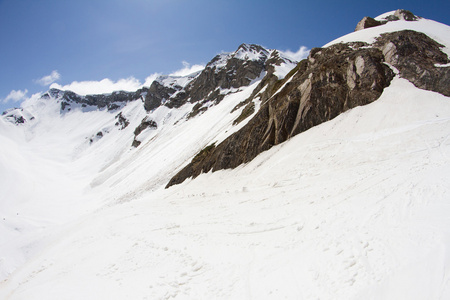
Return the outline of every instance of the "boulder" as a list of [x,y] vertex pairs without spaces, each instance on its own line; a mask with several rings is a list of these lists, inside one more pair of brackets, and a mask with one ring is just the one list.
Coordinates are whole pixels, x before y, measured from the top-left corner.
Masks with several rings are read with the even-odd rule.
[[355,31],[358,31],[364,29],[378,26],[384,24],[385,22],[378,21],[370,17],[365,17],[360,21],[359,21],[355,29]]

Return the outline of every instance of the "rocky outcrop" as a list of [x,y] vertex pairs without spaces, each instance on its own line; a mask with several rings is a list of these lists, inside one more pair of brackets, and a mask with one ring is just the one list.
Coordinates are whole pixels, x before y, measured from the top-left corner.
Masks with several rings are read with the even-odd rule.
[[134,92],[117,91],[109,94],[86,95],[86,96],[79,95],[71,91],[64,91],[56,89],[51,89],[40,97],[44,99],[55,98],[61,101],[61,111],[70,111],[74,107],[79,107],[83,108],[94,107],[100,109],[106,108],[109,110],[116,110],[128,102],[143,98],[144,98],[148,90],[147,88],[142,88]]
[[115,119],[118,121],[114,125],[119,127],[119,130],[123,130],[124,129],[130,124],[129,120],[124,117],[121,111],[120,113],[115,116]]
[[26,111],[22,108],[13,108],[7,110],[3,112],[1,116],[4,120],[14,124],[17,125],[21,125],[26,124],[26,123],[35,119],[33,115],[32,115],[27,111]]
[[137,138],[144,130],[148,128],[153,129],[157,129],[157,123],[147,117],[145,117],[141,122],[139,126],[135,129],[134,134],[134,139],[132,143],[133,148],[134,147],[138,147],[141,143]]
[[158,80],[153,81],[146,95],[144,103],[144,107],[146,111],[150,111],[155,109],[166,102],[175,92],[180,91],[183,87],[175,83],[171,84],[164,84],[163,78],[168,80],[169,76],[165,76],[165,77]]
[[329,47],[312,49],[308,58],[300,62],[293,72],[282,81],[272,82],[272,87],[265,90],[265,101],[259,110],[245,126],[218,145],[210,148],[198,156],[170,180],[166,187],[183,182],[186,178],[195,177],[204,172],[237,167],[239,165],[250,161],[260,153],[310,128],[335,117],[348,109],[376,101],[395,75],[392,68],[397,69],[400,76],[409,80],[419,88],[435,91],[450,97],[450,67],[439,67],[450,63],[447,55],[439,50],[443,47],[424,34],[407,30],[384,34],[372,45],[361,42],[333,45]]
[[247,86],[254,80],[260,77],[264,72],[273,74],[274,70],[274,66],[284,63],[287,59],[280,56],[277,51],[270,51],[258,45],[241,44],[235,52],[229,53],[222,53],[213,58],[200,73],[192,75],[184,86],[175,84],[169,85],[162,80],[153,83],[145,99],[145,107],[148,112],[160,105],[164,105],[170,108],[176,108],[181,106],[188,102],[193,103],[197,103],[189,116],[192,117],[197,115],[207,109],[206,103],[212,102],[215,104],[219,103],[227,94],[238,90],[240,87]]
[[416,21],[421,18],[417,16],[416,16],[411,12],[407,10],[401,9],[397,9],[394,13],[387,16],[384,19],[380,20],[376,20],[370,17],[364,17],[357,25],[355,29],[355,31],[357,31],[368,28],[374,27],[385,24],[388,22],[401,20],[408,21]]
[[297,134],[319,124],[335,117],[344,111],[356,106],[367,104],[376,100],[393,77],[393,73],[390,68],[383,64],[383,55],[381,50],[373,48],[365,48],[363,43],[354,43],[350,44],[339,44],[326,48],[318,48],[312,49],[307,60],[300,62],[296,72],[284,88],[266,102],[249,122],[239,131],[234,134],[203,156],[201,160],[197,159],[189,164],[170,180],[167,186],[180,183],[190,176],[195,177],[204,172],[235,167],[251,160],[259,154]]
[[378,21],[370,17],[364,17],[357,25],[355,29],[355,31],[358,31],[364,29],[378,26],[383,24],[387,22],[384,22]]
[[385,18],[388,21],[395,21],[399,20],[412,21],[416,21],[421,17],[419,17],[415,15],[411,12],[407,10],[401,9],[399,9],[395,11],[393,15],[390,15]]
[[450,96],[450,67],[438,67],[438,65],[444,65],[450,62],[446,54],[441,51],[442,45],[441,45],[426,35],[422,33],[410,30],[383,34],[374,45],[382,51],[386,62],[398,69],[401,77],[407,79],[419,88],[434,91],[442,94],[446,96]]

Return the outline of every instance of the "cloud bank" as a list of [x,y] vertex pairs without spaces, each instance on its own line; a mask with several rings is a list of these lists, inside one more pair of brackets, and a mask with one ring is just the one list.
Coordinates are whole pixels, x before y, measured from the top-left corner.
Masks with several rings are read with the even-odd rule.
[[173,76],[184,76],[192,74],[192,73],[200,71],[204,69],[205,67],[204,65],[196,64],[195,64],[191,66],[188,62],[184,61],[181,63],[183,64],[183,68],[174,72],[168,75]]
[[299,50],[296,52],[292,52],[291,50],[283,51],[279,51],[281,52],[285,55],[291,59],[296,60],[294,61],[299,61],[306,58],[309,55],[310,49],[304,46],[300,46]]
[[24,91],[20,90],[12,90],[2,102],[6,104],[7,103],[11,101],[14,102],[18,102],[26,99],[26,95],[28,92],[28,90],[26,88]]
[[39,84],[43,86],[47,86],[53,83],[61,78],[61,76],[58,72],[57,70],[53,70],[50,75],[44,76],[42,78],[35,80],[35,83]]
[[71,83],[66,85],[61,85],[54,82],[49,88],[54,88],[62,90],[69,90],[81,95],[96,94],[101,94],[110,93],[114,91],[135,91],[142,87],[142,83],[137,79],[133,77],[130,77],[125,79],[121,79],[114,81],[108,78],[103,79],[99,81],[75,81]]
[[[135,91],[143,87],[149,87],[154,80],[159,76],[161,76],[161,73],[154,73],[147,77],[146,76],[144,83],[132,76],[127,78],[114,81],[108,78],[103,79],[99,81],[74,81],[71,83],[64,85],[53,83],[49,87],[63,90],[69,90],[81,95],[98,94],[102,94],[111,93],[115,91]],[[185,76],[204,69],[204,65],[196,64],[191,66],[188,62],[182,61],[183,66],[184,67],[170,74],[170,76]],[[39,80],[41,80],[49,76],[45,76]],[[59,72],[57,77],[60,78]]]

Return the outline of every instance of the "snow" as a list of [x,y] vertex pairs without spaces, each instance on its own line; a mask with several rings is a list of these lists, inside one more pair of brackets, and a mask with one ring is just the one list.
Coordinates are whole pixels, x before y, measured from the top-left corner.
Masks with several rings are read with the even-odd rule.
[[234,58],[242,60],[253,61],[257,61],[262,59],[270,54],[270,52],[263,48],[258,51],[252,45],[244,44],[239,47],[238,51],[232,52],[226,52],[218,54],[217,59],[213,63],[209,63],[206,67],[212,68],[216,67],[216,72],[225,67],[229,59]]
[[[79,131],[105,126],[111,116],[106,112],[74,113],[63,116],[58,128],[42,126],[47,130],[57,130],[52,138],[37,133],[43,129],[36,127],[35,138],[25,144],[19,128],[0,122],[4,149],[2,162],[10,172],[1,174],[13,182],[13,191],[27,193],[30,199],[18,204],[2,198],[2,234],[9,242],[0,244],[3,280],[0,286],[0,297],[11,299],[125,299],[183,299],[190,298],[241,299],[349,299],[450,298],[449,274],[450,222],[448,218],[450,185],[446,179],[450,173],[450,103],[448,97],[418,89],[404,79],[395,78],[377,102],[349,111],[259,155],[255,160],[236,169],[205,174],[168,189],[162,188],[171,174],[174,166],[194,155],[195,150],[179,158],[173,156],[194,147],[194,143],[207,144],[234,119],[228,112],[239,99],[236,92],[197,118],[174,124],[188,109],[154,111],[153,119],[170,126],[159,126],[156,134],[136,150],[126,150],[108,167],[98,156],[112,157],[109,137],[117,139],[119,131],[112,131],[94,145],[97,149],[87,150],[74,161],[67,161],[65,155],[53,155],[60,151],[68,153],[79,134],[65,132],[76,119],[84,118],[91,123]],[[135,104],[124,113],[137,125],[142,107]],[[68,135],[67,145],[57,150],[50,141],[62,132]],[[110,171],[106,179],[89,188],[89,181],[96,176],[103,176]],[[32,179],[43,190],[26,191],[19,186],[30,186]],[[121,192],[128,194],[119,201],[113,201]],[[179,149],[190,139],[194,140],[184,149]],[[222,126],[203,126],[214,121]],[[42,145],[48,145],[45,150],[37,151]],[[144,187],[154,181],[151,189]],[[218,115],[225,119],[217,122]]]
[[[77,107],[61,115],[58,99],[39,99],[36,95],[22,104],[23,111],[35,120],[17,126],[0,117],[0,294],[0,299],[450,299],[450,293],[450,140],[450,98],[437,93],[418,89],[406,80],[396,76],[377,101],[348,111],[258,155],[254,160],[233,170],[210,172],[164,190],[168,180],[208,144],[220,142],[243,126],[248,119],[236,126],[231,125],[243,109],[230,113],[235,106],[249,96],[260,81],[227,96],[219,103],[196,117],[186,119],[194,104],[189,103],[177,109],[160,107],[147,114],[141,101],[129,102],[119,111],[95,110],[84,112]],[[394,30],[400,21],[346,35],[343,40],[372,39],[385,29]],[[158,128],[144,133],[139,148],[131,147],[135,129],[145,116],[158,123]],[[446,41],[448,28],[438,23],[422,19],[408,24],[422,24],[421,30],[437,29],[434,33],[440,41]],[[131,124],[120,131],[115,117],[120,112]],[[90,143],[89,138],[101,131],[104,136]],[[256,109],[262,104],[256,99]]]
[[391,11],[384,13],[374,18],[374,19],[379,21],[386,20],[387,17],[390,16],[394,15],[396,11]]
[[160,76],[155,79],[157,82],[165,86],[171,87],[175,87],[178,86],[183,88],[196,77],[202,72],[198,71],[185,76],[174,76],[164,75]]
[[389,22],[383,25],[378,26],[361,30],[345,35],[326,44],[322,47],[327,47],[337,43],[344,43],[360,41],[371,44],[383,33],[393,32],[403,30],[412,30],[423,33],[445,46],[442,50],[450,57],[450,26],[434,21],[426,19],[420,19],[416,21],[405,21],[401,20]]
[[292,58],[293,56],[296,58],[300,58],[300,60],[305,58],[308,56],[309,52],[305,47],[301,47],[299,51],[300,53],[288,53],[275,50],[271,53],[277,51],[284,62],[279,65],[275,65],[275,70],[274,75],[281,79],[285,78],[286,75],[297,65],[298,61]]
[[256,51],[255,49],[251,49],[250,46],[246,45],[246,46],[241,48],[233,54],[233,57],[238,59],[243,60],[257,61],[268,55],[268,51]]

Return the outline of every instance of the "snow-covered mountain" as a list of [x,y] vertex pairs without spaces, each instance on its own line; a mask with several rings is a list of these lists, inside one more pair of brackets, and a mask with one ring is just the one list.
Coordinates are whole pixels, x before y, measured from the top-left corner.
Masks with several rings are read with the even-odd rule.
[[298,63],[281,52],[243,43],[235,52],[218,54],[202,71],[186,76],[160,76],[149,86],[133,92],[81,96],[69,91],[53,90],[25,101],[20,108],[6,111],[0,118],[0,299],[328,299],[450,299],[450,180],[450,27],[403,11],[394,11],[375,18],[363,18],[355,31],[320,48],[312,49],[308,58]]

